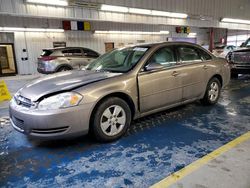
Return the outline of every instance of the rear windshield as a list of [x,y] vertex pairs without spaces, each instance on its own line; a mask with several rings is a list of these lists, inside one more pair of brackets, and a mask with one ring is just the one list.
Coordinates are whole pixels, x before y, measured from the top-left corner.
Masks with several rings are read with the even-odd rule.
[[41,55],[42,57],[46,56],[50,56],[53,52],[53,50],[43,50],[42,54]]
[[50,56],[64,56],[64,55],[61,50],[43,50],[42,55],[41,53],[41,57]]

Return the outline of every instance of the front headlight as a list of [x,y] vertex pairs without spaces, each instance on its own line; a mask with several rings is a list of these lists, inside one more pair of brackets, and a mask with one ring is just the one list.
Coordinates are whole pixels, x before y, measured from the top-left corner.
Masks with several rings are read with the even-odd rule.
[[43,99],[38,105],[38,109],[41,110],[52,110],[66,108],[76,106],[79,104],[83,97],[79,94],[74,92],[68,92],[59,94]]

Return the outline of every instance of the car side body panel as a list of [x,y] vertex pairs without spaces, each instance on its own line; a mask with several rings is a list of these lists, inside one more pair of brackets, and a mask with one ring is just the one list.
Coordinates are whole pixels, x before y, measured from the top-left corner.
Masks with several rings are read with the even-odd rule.
[[[143,72],[139,73],[138,78],[139,99],[140,103],[140,107],[141,113],[145,112],[165,106],[171,105],[175,103],[180,102],[182,99],[182,76],[181,69],[183,68],[172,68],[174,69],[169,69],[157,71]],[[175,71],[180,75],[173,75]]]
[[[28,84],[19,91],[20,95],[29,99],[37,104],[45,97],[61,92],[74,91],[81,94],[83,98],[78,106],[62,110],[62,109],[47,111],[49,112],[40,112],[37,108],[34,113],[31,108],[24,111],[20,110],[14,104],[10,106],[10,117],[14,120],[16,118],[28,122],[28,117],[32,117],[32,121],[35,122],[36,117],[39,121],[39,125],[34,123],[27,123],[28,128],[25,129],[29,135],[33,129],[41,129],[44,124],[48,129],[52,126],[61,129],[68,126],[67,130],[58,134],[51,134],[51,137],[58,136],[64,136],[74,134],[78,132],[87,133],[89,129],[91,118],[95,118],[95,110],[98,106],[106,97],[115,96],[124,99],[132,109],[133,120],[156,112],[157,112],[200,99],[204,97],[209,80],[215,76],[222,82],[222,87],[228,84],[230,77],[230,69],[228,64],[225,59],[216,58],[211,54],[211,60],[191,63],[186,65],[177,63],[176,66],[160,69],[153,71],[146,71],[145,66],[149,58],[160,48],[173,45],[183,44],[202,49],[199,46],[187,43],[173,43],[160,43],[152,45],[140,61],[127,73],[114,73],[102,71],[71,71],[57,74],[41,78]],[[46,137],[46,135],[37,134],[33,132],[33,136],[40,137]],[[60,119],[61,114],[63,116],[62,121],[56,122],[56,119]]]

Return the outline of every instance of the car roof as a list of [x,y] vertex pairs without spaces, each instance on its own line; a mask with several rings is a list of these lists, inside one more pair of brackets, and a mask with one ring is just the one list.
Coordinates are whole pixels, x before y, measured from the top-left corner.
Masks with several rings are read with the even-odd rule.
[[163,42],[157,42],[149,43],[139,44],[131,46],[129,47],[143,47],[148,48],[160,46],[169,45],[187,45],[199,48],[200,49],[202,49],[208,53],[213,57],[215,57],[211,52],[199,45],[194,43],[181,41],[165,41]]
[[185,45],[200,46],[194,43],[178,41],[162,41],[164,42],[160,42],[146,43],[133,45],[130,47],[151,47],[165,45],[165,44],[168,45],[166,44],[173,45]]
[[42,49],[43,51],[48,50],[52,50],[53,51],[58,50],[62,50],[73,49],[77,48],[86,49],[88,49],[93,51],[95,51],[89,48],[83,47],[57,47],[55,48],[48,48]]

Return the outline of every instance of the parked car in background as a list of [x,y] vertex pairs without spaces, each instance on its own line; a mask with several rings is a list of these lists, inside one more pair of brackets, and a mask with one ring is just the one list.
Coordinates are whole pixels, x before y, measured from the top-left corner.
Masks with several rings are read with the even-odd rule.
[[216,46],[213,51],[213,53],[214,55],[219,57],[226,58],[226,56],[227,56],[229,52],[231,52],[236,49],[236,47],[232,45],[218,45],[220,46]]
[[165,42],[161,43],[156,43],[146,44],[114,50],[103,55],[88,65],[85,70],[68,71],[50,76],[43,77],[28,84],[19,90],[14,96],[10,103],[10,119],[13,126],[18,131],[33,137],[42,138],[54,138],[85,134],[91,132],[99,141],[112,141],[124,135],[130,125],[131,120],[135,119],[170,108],[199,100],[206,105],[213,105],[218,101],[222,88],[228,84],[230,79],[230,67],[226,59],[215,57],[209,52],[198,45],[184,42]]
[[250,38],[244,42],[240,47],[240,49],[234,50],[235,51],[229,53],[227,57],[227,58],[231,65],[231,77],[236,78],[238,77],[238,74],[250,74]]
[[38,59],[38,64],[37,71],[40,73],[46,74],[65,71],[71,70],[75,68],[79,68],[83,67],[87,65],[95,59],[99,57],[100,54],[92,50],[87,48],[75,47],[67,47],[63,48],[45,49],[44,48],[41,55]]

